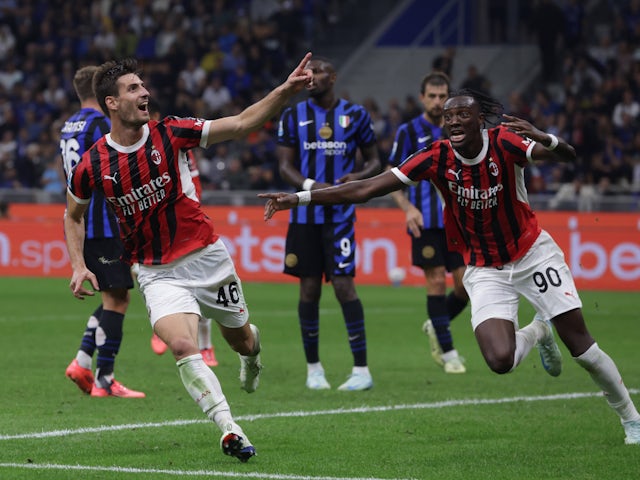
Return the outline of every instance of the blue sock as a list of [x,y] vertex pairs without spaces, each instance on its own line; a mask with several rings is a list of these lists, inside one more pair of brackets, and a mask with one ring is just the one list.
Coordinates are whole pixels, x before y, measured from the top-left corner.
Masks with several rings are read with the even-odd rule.
[[82,338],[81,343],[79,350],[83,351],[90,357],[92,357],[95,351],[96,347],[95,335],[97,327],[103,311],[102,303],[93,313],[89,318]]
[[307,363],[315,363],[319,362],[319,306],[318,302],[304,302],[300,301],[298,305],[298,313],[304,351]]
[[97,380],[101,377],[112,375],[114,370],[114,363],[121,344],[123,333],[123,323],[124,315],[114,311],[104,310],[101,318],[96,340],[98,350],[96,374]]
[[348,339],[354,360],[354,366],[361,367],[367,366],[367,352],[366,341],[363,306],[360,300],[357,299],[341,305],[348,335]]
[[427,295],[427,311],[436,332],[438,341],[444,353],[453,349],[453,341],[449,326],[450,326],[450,319],[447,307],[446,298],[444,295]]

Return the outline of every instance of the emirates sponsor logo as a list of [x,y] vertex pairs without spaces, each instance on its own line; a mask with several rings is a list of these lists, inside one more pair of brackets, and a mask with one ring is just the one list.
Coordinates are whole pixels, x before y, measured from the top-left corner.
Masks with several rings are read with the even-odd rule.
[[132,215],[136,213],[136,210],[142,211],[160,202],[166,195],[165,186],[171,183],[171,178],[168,172],[162,173],[162,175],[151,180],[147,183],[137,188],[132,188],[127,194],[117,197],[107,197],[108,201],[115,206],[120,207],[125,215]]

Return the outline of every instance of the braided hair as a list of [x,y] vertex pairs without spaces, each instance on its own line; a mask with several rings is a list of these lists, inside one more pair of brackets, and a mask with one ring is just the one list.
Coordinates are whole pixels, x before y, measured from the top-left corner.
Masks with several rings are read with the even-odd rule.
[[469,88],[464,88],[450,93],[449,98],[464,96],[472,97],[476,101],[479,106],[480,113],[484,114],[485,124],[489,127],[494,127],[500,124],[502,120],[502,115],[504,112],[504,107],[500,102],[486,94]]

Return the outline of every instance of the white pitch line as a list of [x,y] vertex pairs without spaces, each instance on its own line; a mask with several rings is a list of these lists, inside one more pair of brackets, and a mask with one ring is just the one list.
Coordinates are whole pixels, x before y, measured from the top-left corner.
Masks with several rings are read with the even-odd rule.
[[199,470],[178,470],[156,469],[149,469],[125,467],[112,467],[94,466],[51,464],[38,464],[0,463],[0,468],[18,468],[38,470],[93,471],[97,471],[117,473],[136,473],[159,474],[182,476],[205,476],[209,478],[234,478],[268,480],[411,480],[409,479],[388,479],[369,477],[347,477],[305,476],[281,474],[271,474],[260,472],[242,472]]
[[[308,417],[326,415],[336,415],[406,410],[434,409],[461,406],[493,405],[498,404],[521,402],[550,401],[596,397],[604,395],[600,392],[591,392],[581,393],[571,393],[550,395],[506,397],[495,399],[472,399],[450,400],[437,402],[412,404],[333,409],[329,410],[281,412],[262,414],[245,415],[234,417],[238,421],[250,421],[279,418]],[[171,426],[212,423],[208,420],[201,419],[197,420],[179,420],[160,422],[114,425],[81,428],[19,434],[0,435],[0,440],[32,439],[68,436],[72,435],[146,428],[159,428]],[[640,389],[628,389],[631,394],[640,394]]]

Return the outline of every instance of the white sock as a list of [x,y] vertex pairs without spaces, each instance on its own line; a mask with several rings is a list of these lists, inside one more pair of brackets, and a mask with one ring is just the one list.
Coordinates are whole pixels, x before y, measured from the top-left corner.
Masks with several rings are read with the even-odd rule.
[[208,417],[224,432],[226,424],[233,423],[233,419],[230,412],[230,408],[222,391],[220,383],[213,371],[204,363],[201,354],[194,354],[178,361],[177,365],[181,379],[186,389],[194,400]]
[[540,321],[534,320],[524,327],[515,332],[515,338],[516,346],[514,354],[514,364],[511,370],[512,372],[529,353],[536,344],[547,332],[545,325]]
[[201,316],[198,323],[198,335],[199,349],[201,350],[208,349],[212,347],[211,336],[211,318],[206,318]]
[[588,350],[581,355],[574,358],[578,364],[584,368],[590,375],[593,380],[603,392],[609,405],[619,416],[622,422],[635,421],[640,420],[640,415],[636,409],[624,384],[616,365],[610,357],[594,343]]
[[442,353],[442,359],[445,363],[459,356],[457,351],[456,349],[452,349],[452,350],[445,352]]
[[316,372],[320,372],[324,373],[324,370],[321,363],[319,362],[315,362],[317,363],[307,363],[307,369],[308,375],[312,375],[311,374]]
[[110,386],[114,379],[114,375],[113,373],[106,375],[101,375],[100,373],[100,369],[96,369],[95,376],[95,384],[100,388],[106,388]]
[[79,349],[75,357],[78,363],[82,368],[91,369],[92,367],[92,357],[87,354],[87,353]]
[[353,374],[358,374],[367,376],[371,376],[369,371],[368,366],[355,366],[351,369]]

